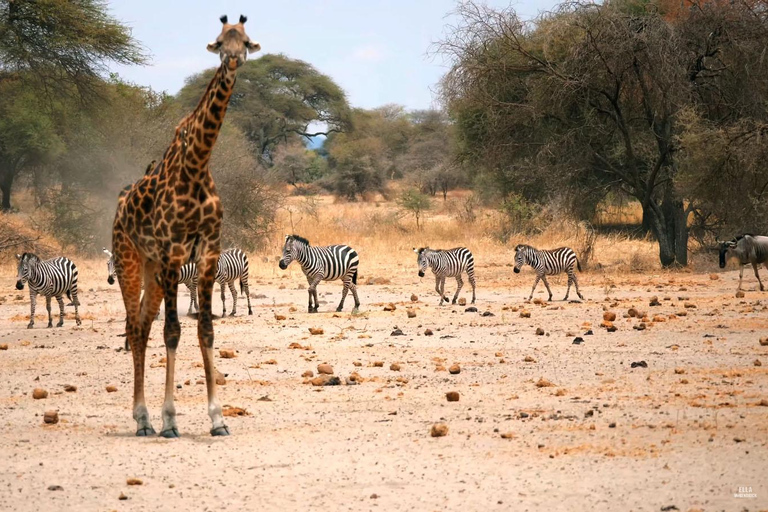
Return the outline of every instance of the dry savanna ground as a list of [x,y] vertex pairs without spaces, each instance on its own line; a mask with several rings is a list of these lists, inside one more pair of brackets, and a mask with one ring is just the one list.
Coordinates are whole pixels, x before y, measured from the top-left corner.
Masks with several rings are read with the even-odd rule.
[[[386,205],[308,205],[296,199],[279,219],[285,232],[295,231],[318,243],[347,242],[360,251],[360,314],[351,314],[351,296],[343,313],[334,313],[341,291],[340,283],[321,284],[321,313],[307,315],[305,280],[296,264],[283,273],[276,266],[282,236],[274,237],[267,252],[251,255],[251,294],[255,315],[249,317],[241,297],[236,318],[216,319],[216,366],[227,377],[219,392],[233,436],[211,439],[194,319],[184,317],[176,370],[176,394],[180,439],[136,438],[131,412],[132,374],[131,356],[122,351],[123,311],[118,288],[107,286],[104,260],[79,261],[83,326],[75,327],[71,307],[63,328],[48,329],[40,306],[35,330],[28,330],[28,293],[15,291],[15,269],[10,261],[0,268],[0,454],[0,510],[320,510],[759,510],[768,508],[768,351],[758,340],[768,334],[768,297],[748,275],[744,297],[735,296],[738,271],[715,269],[713,254],[698,254],[691,269],[673,273],[654,267],[655,249],[651,242],[598,236],[589,270],[580,275],[585,302],[563,302],[565,279],[552,279],[553,302],[540,284],[533,302],[525,302],[534,278],[530,268],[515,276],[510,266],[516,236],[504,246],[491,236],[496,220],[484,212],[474,225],[462,225],[446,209],[434,213],[421,233]],[[477,312],[460,305],[439,307],[432,277],[418,278],[412,246],[469,246],[476,253],[478,286]],[[154,427],[158,428],[165,372],[162,321],[155,321],[148,351],[147,396]],[[541,247],[580,243],[578,234],[558,238],[563,226],[553,226],[533,240]],[[315,386],[312,381],[322,363],[330,364],[340,385]],[[190,298],[182,286],[178,307],[185,312]],[[58,412],[57,424],[44,424],[46,410]],[[436,423],[448,427],[444,437],[430,435]],[[47,390],[47,398],[33,399],[35,387]],[[221,309],[218,288],[214,292],[214,312]],[[235,357],[221,357],[218,349],[230,349]],[[742,490],[757,497],[733,497]]]

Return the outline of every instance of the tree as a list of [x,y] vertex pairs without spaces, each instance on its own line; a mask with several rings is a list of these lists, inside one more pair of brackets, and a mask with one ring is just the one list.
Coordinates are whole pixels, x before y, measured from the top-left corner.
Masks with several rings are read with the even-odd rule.
[[429,197],[413,188],[410,188],[403,191],[397,201],[398,206],[403,210],[409,212],[414,215],[416,222],[417,230],[421,230],[420,220],[425,212],[431,208],[431,203]]
[[[700,208],[696,197],[685,196],[680,186],[680,116],[684,107],[691,107],[719,123],[729,116],[741,117],[754,102],[736,82],[754,83],[764,67],[758,50],[768,43],[764,15],[745,1],[692,3],[691,13],[669,20],[653,2],[615,0],[602,3],[565,3],[532,22],[523,22],[512,9],[496,10],[469,2],[458,7],[461,22],[438,48],[452,60],[452,68],[442,81],[442,95],[457,124],[462,158],[483,168],[504,196],[516,191],[528,198],[541,201],[566,192],[575,204],[595,205],[612,189],[636,198],[642,205],[645,223],[658,241],[662,266],[687,265],[688,217]],[[764,84],[756,84],[757,100],[765,103]]]
[[[267,166],[272,165],[276,146],[300,139],[344,131],[349,123],[349,109],[344,92],[331,78],[319,72],[308,63],[281,55],[267,54],[258,59],[248,61],[239,69],[236,89],[229,104],[226,122],[234,124],[252,144],[260,161]],[[178,94],[179,102],[186,108],[195,108],[216,69],[211,69],[187,78],[185,87]]]

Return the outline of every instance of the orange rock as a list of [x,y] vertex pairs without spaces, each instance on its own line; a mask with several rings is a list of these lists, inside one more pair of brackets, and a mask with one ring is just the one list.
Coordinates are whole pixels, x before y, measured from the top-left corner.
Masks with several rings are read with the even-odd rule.
[[317,367],[318,374],[325,375],[333,375],[334,371],[331,365],[326,363],[322,363],[324,364],[319,364]]
[[135,478],[128,478],[127,481],[127,485],[132,486],[138,486],[143,485],[143,481],[141,479]]
[[612,322],[616,320],[616,315],[614,312],[606,311],[603,315],[603,320],[608,322]]
[[35,388],[32,395],[34,399],[38,400],[40,399],[44,399],[48,397],[48,392],[45,390],[41,388]]
[[454,392],[450,392],[446,393],[446,398],[448,402],[455,402],[459,401],[461,395],[457,392],[453,391]]
[[221,358],[229,359],[231,358],[235,358],[236,356],[234,350],[230,349],[220,349],[219,353]]
[[552,387],[556,385],[554,384],[548,380],[541,377],[536,383],[536,387],[542,388],[543,387]]
[[59,422],[58,412],[53,410],[49,411],[44,412],[44,423],[49,424],[55,424]]
[[311,335],[320,335],[324,334],[324,330],[321,328],[310,327],[309,329],[308,329]]
[[392,363],[390,366],[390,370],[393,371],[400,371],[401,368],[399,364],[397,363]]
[[449,369],[449,373],[452,374],[459,374],[461,371],[460,365],[456,363],[452,365],[451,365]]
[[449,430],[447,425],[443,423],[437,423],[431,426],[430,433],[431,437],[443,437],[447,435]]
[[108,385],[107,387],[106,385],[106,390],[108,393],[112,393],[117,391],[117,387],[113,385]]

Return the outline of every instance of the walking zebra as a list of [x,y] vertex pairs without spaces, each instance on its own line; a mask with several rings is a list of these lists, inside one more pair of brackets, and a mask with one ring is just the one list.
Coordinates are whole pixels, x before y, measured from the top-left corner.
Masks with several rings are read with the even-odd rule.
[[279,267],[285,270],[292,261],[297,260],[307,278],[309,299],[308,313],[317,313],[318,305],[317,285],[322,281],[331,281],[339,279],[343,281],[343,288],[341,300],[336,310],[338,312],[342,311],[347,292],[351,290],[355,301],[354,312],[358,309],[360,305],[356,287],[359,260],[357,252],[347,245],[336,245],[317,247],[312,247],[307,239],[297,235],[286,235],[282,258],[279,263]]
[[468,249],[461,247],[445,250],[434,250],[427,247],[412,250],[418,254],[417,261],[419,268],[418,277],[423,277],[428,267],[431,267],[436,279],[436,290],[441,298],[439,306],[450,300],[445,295],[445,282],[447,277],[456,277],[457,289],[451,303],[455,305],[460,292],[463,286],[462,273],[466,272],[472,288],[472,304],[476,302],[476,281],[474,271],[474,259],[472,254]]
[[64,304],[62,296],[65,292],[75,307],[75,316],[77,325],[81,325],[78,309],[79,303],[77,296],[77,289],[78,271],[76,266],[69,258],[61,257],[45,261],[40,260],[33,252],[16,255],[18,261],[16,289],[23,290],[25,281],[29,285],[31,304],[31,314],[28,329],[33,328],[35,319],[36,297],[38,293],[46,297],[46,307],[49,319],[48,328],[52,327],[51,298],[56,297],[60,310],[60,317],[57,327],[62,327],[64,319]]
[[248,282],[249,272],[249,263],[246,255],[242,250],[234,248],[225,251],[220,254],[217,266],[216,280],[220,285],[223,308],[222,317],[226,315],[225,292],[225,283],[229,287],[233,300],[233,306],[230,316],[236,315],[237,301],[237,293],[234,281],[239,280],[241,293],[245,293],[247,299],[248,309],[248,314],[252,315]]
[[[197,301],[197,269],[195,263],[189,263],[180,267],[179,276],[179,284],[184,284],[188,289],[190,293],[190,304],[187,315],[191,315],[198,310]],[[110,257],[107,262],[108,272],[108,276],[107,281],[109,285],[113,285],[116,279],[116,274],[114,258],[111,252],[104,247],[102,251]],[[158,309],[157,319],[160,313]]]
[[580,299],[584,299],[580,292],[578,282],[574,270],[574,265],[581,271],[580,263],[575,253],[572,249],[565,247],[549,250],[539,250],[527,245],[521,244],[516,246],[514,272],[519,273],[522,267],[527,264],[534,268],[537,275],[529,300],[532,298],[539,280],[543,281],[549,294],[548,300],[552,300],[552,293],[545,275],[556,275],[566,271],[568,275],[568,287],[563,300],[567,300],[570,292],[571,282],[575,285],[576,293]]

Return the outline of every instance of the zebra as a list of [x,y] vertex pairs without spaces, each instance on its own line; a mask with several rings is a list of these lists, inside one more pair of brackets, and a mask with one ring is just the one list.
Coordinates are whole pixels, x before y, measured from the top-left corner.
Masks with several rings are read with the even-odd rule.
[[[199,309],[197,303],[197,282],[198,278],[196,264],[194,263],[187,263],[180,268],[179,275],[179,284],[184,284],[189,290],[191,299],[188,311],[188,315],[192,315]],[[103,252],[109,257],[107,261],[108,275],[107,281],[109,285],[113,285],[116,279],[116,274],[114,258],[111,251],[103,247]],[[159,318],[159,310],[156,318]]]
[[64,304],[62,296],[65,292],[75,307],[75,317],[77,326],[81,325],[78,308],[80,304],[77,295],[77,289],[78,271],[76,265],[65,256],[43,261],[34,253],[25,253],[16,255],[18,262],[16,290],[23,290],[25,281],[29,285],[31,304],[31,314],[28,329],[33,328],[35,319],[36,297],[38,293],[46,297],[46,305],[49,321],[47,327],[52,328],[51,298],[56,297],[60,311],[60,317],[56,327],[62,327],[64,320]]
[[456,277],[457,289],[451,303],[455,305],[460,292],[463,286],[462,273],[466,272],[469,281],[472,287],[472,305],[476,300],[476,280],[474,270],[474,259],[471,251],[464,247],[459,247],[447,250],[433,249],[426,247],[412,250],[418,255],[417,260],[419,268],[418,277],[424,277],[427,267],[431,268],[436,280],[436,291],[441,296],[440,306],[449,300],[445,293],[445,281],[447,277]]
[[279,263],[279,267],[284,270],[295,260],[299,263],[307,278],[309,299],[308,313],[318,313],[318,304],[317,285],[322,281],[331,281],[339,279],[343,281],[343,288],[341,300],[336,310],[338,312],[342,311],[347,292],[351,290],[355,301],[353,312],[358,310],[360,303],[357,292],[358,265],[359,261],[357,251],[346,245],[336,245],[316,247],[310,245],[309,240],[297,235],[286,235],[282,258]]
[[515,247],[515,259],[514,272],[519,273],[522,267],[527,264],[534,268],[537,275],[529,299],[532,298],[539,280],[543,281],[549,294],[548,300],[552,301],[552,293],[545,275],[557,275],[565,271],[568,275],[568,286],[564,300],[568,300],[572,282],[575,286],[576,292],[579,298],[585,300],[580,292],[577,278],[574,271],[574,264],[581,273],[581,265],[575,253],[572,249],[565,247],[549,250],[540,250],[528,245],[520,244]]
[[235,285],[235,281],[239,280],[241,293],[245,293],[247,300],[249,316],[253,314],[251,306],[248,281],[249,273],[249,262],[245,253],[239,249],[235,248],[224,251],[220,254],[217,265],[217,271],[215,280],[220,284],[223,309],[222,317],[226,315],[225,284],[229,286],[233,301],[233,306],[230,316],[236,315],[237,299],[237,294]]

